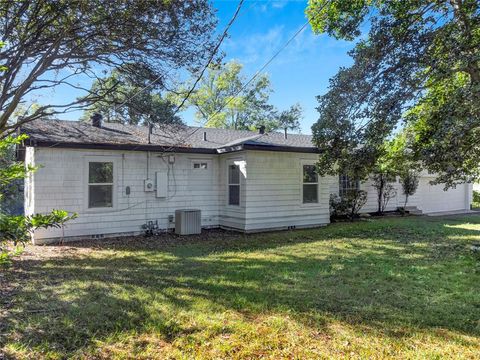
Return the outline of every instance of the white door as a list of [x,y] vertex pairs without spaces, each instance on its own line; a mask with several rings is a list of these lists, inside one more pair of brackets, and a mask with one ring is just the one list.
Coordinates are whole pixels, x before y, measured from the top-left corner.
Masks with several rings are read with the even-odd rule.
[[429,182],[434,179],[430,177],[425,177],[420,179],[418,192],[420,196],[420,202],[418,207],[425,213],[444,211],[462,210],[467,208],[466,203],[466,184],[458,184],[456,188],[452,188],[447,191],[444,191],[444,184],[436,185],[430,185]]

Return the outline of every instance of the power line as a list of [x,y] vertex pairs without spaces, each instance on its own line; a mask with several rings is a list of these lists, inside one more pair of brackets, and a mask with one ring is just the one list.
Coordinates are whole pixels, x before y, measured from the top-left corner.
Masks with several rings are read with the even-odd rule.
[[[209,118],[210,119],[218,114],[228,105],[233,101],[235,97],[244,91],[251,82],[257,78],[259,74],[275,60],[285,48],[289,46],[298,35],[306,28],[309,23],[308,19],[284,44],[283,46],[279,48],[259,70],[255,72],[255,73],[234,96],[230,97],[221,108],[214,112]],[[202,128],[200,127],[195,129],[192,133],[182,140],[186,140],[195,134],[195,133]],[[331,1],[326,1],[320,10],[321,11]],[[205,122],[208,122],[208,118]]]
[[[191,89],[189,91],[186,97],[183,99],[181,104],[175,109],[174,115],[176,115],[181,108],[188,99],[193,92],[196,86],[203,76],[204,73],[212,61],[223,41],[226,37],[230,28],[238,16],[239,13],[244,2],[244,0],[240,0],[236,10],[234,14],[225,28],[220,39],[211,54],[208,61],[202,70]],[[125,99],[121,104],[117,105],[113,108],[113,112],[116,112],[117,109],[125,104],[153,85],[162,78],[163,74],[161,74],[151,82],[142,88],[134,94],[129,98]],[[248,10],[252,8],[254,4],[258,2],[258,0],[248,7]],[[55,147],[58,143],[50,146],[51,147]]]
[[[175,111],[174,114],[175,115],[188,99],[191,94],[203,75],[206,70],[212,61],[223,41],[227,35],[230,28],[233,23],[237,17],[243,4],[244,0],[240,0],[236,10],[233,16],[229,22],[224,30],[220,39],[214,48],[212,52],[208,61],[202,70],[199,76],[185,98]],[[121,104],[115,106],[113,109],[114,113],[120,107],[124,105],[128,102],[133,99],[140,94],[151,87],[162,78],[165,74],[161,74],[153,80],[148,84],[135,93],[129,98],[125,99]]]
[[178,112],[184,105],[195,89],[197,85],[203,76],[206,70],[211,63],[215,55],[228,33],[228,31],[233,23],[237,17],[243,4],[244,0],[240,0],[236,10],[233,16],[227,25],[219,41],[213,51],[208,61],[202,70],[194,83],[188,92],[186,96],[182,101],[177,107],[174,113],[175,116]]
[[[235,97],[244,91],[251,82],[257,78],[259,74],[275,60],[293,41],[307,26],[310,23],[308,19],[302,26],[298,28],[296,32],[269,58],[241,88],[238,92],[224,103],[220,109],[216,110],[209,118],[212,118],[219,113],[228,105],[232,102]],[[181,105],[176,108],[175,115],[184,104],[193,91],[211,62],[214,56],[213,53],[207,64],[203,69],[201,74],[197,79]],[[234,15],[228,24],[218,44],[215,48],[215,53],[223,41],[229,28],[236,19],[244,0],[241,0]],[[188,139],[203,127],[198,127],[193,132],[178,141],[184,141]],[[179,142],[177,143],[162,151],[164,152],[171,151]],[[330,1],[331,0],[327,0],[319,10],[319,11],[323,10]],[[140,93],[153,84],[153,82],[159,80],[154,80],[154,81],[138,92]],[[249,9],[253,7],[253,5],[249,7]],[[137,92],[132,98],[138,94]],[[125,102],[120,105],[123,105],[126,101]],[[208,118],[206,122],[208,122]]]

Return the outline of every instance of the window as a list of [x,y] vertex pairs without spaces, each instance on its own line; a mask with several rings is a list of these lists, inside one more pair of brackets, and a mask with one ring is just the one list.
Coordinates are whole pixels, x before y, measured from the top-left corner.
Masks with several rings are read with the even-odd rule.
[[88,187],[88,207],[91,208],[113,207],[113,162],[89,162]]
[[358,180],[354,180],[349,177],[346,175],[340,175],[339,178],[339,194],[341,197],[345,196],[348,192],[354,190],[358,190],[360,189],[360,185]]
[[233,205],[240,206],[240,169],[239,165],[229,165],[228,170],[228,204]]
[[314,203],[318,203],[318,175],[316,171],[316,165],[303,165],[303,203],[305,204]]
[[193,165],[193,169],[207,169],[208,167],[208,163],[206,162],[194,162]]

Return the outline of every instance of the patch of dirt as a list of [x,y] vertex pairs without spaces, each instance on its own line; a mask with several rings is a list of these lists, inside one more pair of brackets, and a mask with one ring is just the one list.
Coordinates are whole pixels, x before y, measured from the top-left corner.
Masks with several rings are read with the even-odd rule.
[[120,250],[125,249],[150,250],[163,249],[174,246],[196,244],[208,244],[223,245],[247,238],[252,235],[219,229],[204,229],[201,234],[195,235],[182,236],[171,233],[163,233],[159,235],[147,236],[126,236],[102,239],[89,239],[77,241],[65,242],[61,244],[27,245],[21,256],[15,259],[15,262],[19,260],[32,259],[38,260],[70,256],[85,256],[92,252],[97,250],[108,249]]

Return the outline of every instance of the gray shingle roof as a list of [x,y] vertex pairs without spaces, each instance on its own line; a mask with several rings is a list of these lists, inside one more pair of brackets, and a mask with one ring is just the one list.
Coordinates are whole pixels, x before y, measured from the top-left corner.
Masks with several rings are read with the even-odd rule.
[[[129,146],[175,147],[177,149],[198,149],[213,150],[235,146],[251,146],[273,148],[285,148],[281,151],[288,151],[290,147],[292,151],[312,151],[314,147],[311,135],[289,134],[286,140],[283,133],[276,132],[261,134],[251,131],[193,127],[189,126],[179,126],[167,125],[155,127],[151,136],[151,146],[148,142],[148,127],[142,126],[127,125],[115,123],[104,123],[100,129],[86,122],[57,120],[36,120],[22,126],[21,131],[29,135],[29,145],[43,145],[56,146],[69,145],[69,147],[84,146],[99,144],[122,147]],[[203,139],[206,132],[206,141]]]

